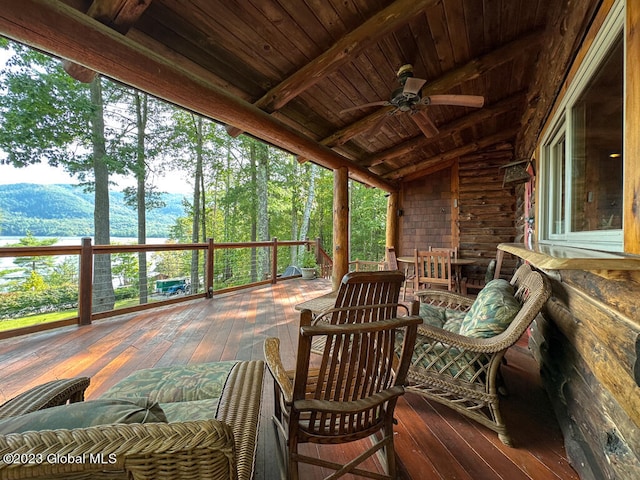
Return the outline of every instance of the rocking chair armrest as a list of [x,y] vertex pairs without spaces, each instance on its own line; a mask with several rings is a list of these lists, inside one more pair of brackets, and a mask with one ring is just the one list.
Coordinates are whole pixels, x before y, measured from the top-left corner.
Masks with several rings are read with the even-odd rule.
[[269,369],[275,381],[283,395],[285,402],[289,405],[293,400],[293,384],[283,365],[280,354],[280,340],[277,338],[267,338],[264,343],[264,354],[268,369]]
[[47,408],[80,401],[84,400],[84,393],[89,385],[90,381],[89,377],[79,377],[75,378],[54,380],[34,387],[24,392],[9,400],[0,406],[0,419],[17,416],[33,412]]
[[469,309],[474,302],[474,298],[448,291],[436,290],[426,290],[415,291],[414,297],[418,299],[420,303],[434,304],[438,306],[442,306],[447,308],[465,311]]
[[422,324],[418,328],[416,344],[425,342],[430,343],[434,341],[457,348],[459,350],[489,354],[499,352],[506,349],[514,342],[510,340],[508,335],[504,332],[489,338],[478,338],[466,336],[427,324]]

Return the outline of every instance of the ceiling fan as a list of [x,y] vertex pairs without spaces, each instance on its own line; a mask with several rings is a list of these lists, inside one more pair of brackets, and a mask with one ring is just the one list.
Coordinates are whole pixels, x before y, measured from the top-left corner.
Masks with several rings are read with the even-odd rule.
[[413,68],[412,64],[405,64],[398,70],[397,77],[400,87],[396,88],[391,94],[390,100],[372,102],[343,110],[340,113],[376,106],[391,106],[396,107],[386,115],[392,115],[408,113],[427,138],[438,134],[438,129],[422,109],[429,105],[444,105],[480,108],[484,105],[484,97],[475,95],[456,95],[452,94],[421,96],[421,90],[427,80],[413,77]]

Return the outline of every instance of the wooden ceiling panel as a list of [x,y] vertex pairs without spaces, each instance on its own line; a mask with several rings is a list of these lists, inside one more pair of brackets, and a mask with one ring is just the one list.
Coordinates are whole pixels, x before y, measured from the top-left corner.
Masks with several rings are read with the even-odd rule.
[[[190,85],[211,89],[219,99],[220,113],[210,104],[200,107],[182,93],[183,84],[165,85],[151,92],[233,125],[243,126],[254,135],[293,151],[330,168],[347,165],[364,180],[385,188],[403,178],[412,178],[438,167],[438,162],[451,162],[455,155],[466,155],[493,142],[513,141],[519,123],[528,149],[544,113],[525,109],[524,95],[534,100],[542,87],[548,96],[553,86],[543,78],[536,63],[545,45],[557,45],[558,24],[587,25],[599,0],[412,0],[249,0],[240,3],[221,0],[153,0],[122,38],[112,40],[131,55],[131,65],[104,62],[98,46],[80,42],[70,47],[56,38],[58,25],[78,25],[87,32],[100,30],[87,13],[95,10],[103,0],[25,0],[0,4],[0,25],[10,32],[28,16],[19,38],[32,39],[36,46],[120,79],[132,78],[135,85],[150,85],[143,78],[157,75],[157,57],[175,68],[175,78],[190,78]],[[341,112],[348,108],[372,102],[388,101],[399,84],[396,74],[401,65],[412,63],[414,76],[427,80],[418,95],[469,94],[484,96],[486,106],[479,108],[433,105],[422,109],[439,131],[426,137],[407,112],[386,118],[395,107],[374,107]],[[578,46],[581,31],[574,27],[565,41]],[[553,9],[565,18],[546,18],[558,1],[569,6]],[[548,35],[556,35],[556,43],[547,40]],[[94,38],[103,38],[105,32],[99,31]],[[74,37],[59,31],[65,39]],[[109,19],[103,24],[112,29]]]

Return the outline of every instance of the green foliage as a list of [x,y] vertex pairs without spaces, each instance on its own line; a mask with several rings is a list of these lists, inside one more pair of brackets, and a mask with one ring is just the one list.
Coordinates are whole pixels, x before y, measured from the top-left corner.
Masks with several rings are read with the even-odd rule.
[[[21,236],[28,232],[36,236],[93,236],[94,196],[80,187],[71,185],[52,185],[14,184],[12,185],[0,185],[0,224],[2,234],[8,236]],[[160,197],[165,206],[151,211],[147,216],[147,233],[148,237],[167,238],[172,225],[184,212],[183,195],[163,193]],[[137,237],[136,219],[130,208],[126,206],[123,193],[119,192],[110,192],[111,234],[116,237]]]
[[33,290],[14,292],[0,293],[0,318],[16,318],[37,313],[54,312],[67,309],[77,308],[78,298],[78,288],[74,285],[68,285],[63,287],[49,288],[37,291]]
[[305,268],[313,268],[317,267],[316,257],[314,251],[305,249],[302,254],[300,260],[300,267]]

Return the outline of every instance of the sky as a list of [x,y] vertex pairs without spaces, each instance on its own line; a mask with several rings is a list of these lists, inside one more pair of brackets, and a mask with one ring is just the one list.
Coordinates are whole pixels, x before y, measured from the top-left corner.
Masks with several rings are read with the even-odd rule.
[[[0,184],[34,183],[37,184],[79,184],[78,180],[70,176],[60,167],[57,168],[51,167],[46,164],[38,164],[32,165],[22,168],[17,168],[11,165],[0,164]],[[157,188],[158,191],[169,193],[190,194],[194,188],[186,181],[184,173],[178,172],[169,172],[165,177],[157,177],[153,183]],[[109,188],[112,190],[121,190],[126,187],[135,185],[135,180],[132,178],[127,178],[120,176],[112,176],[111,179],[116,185]]]

